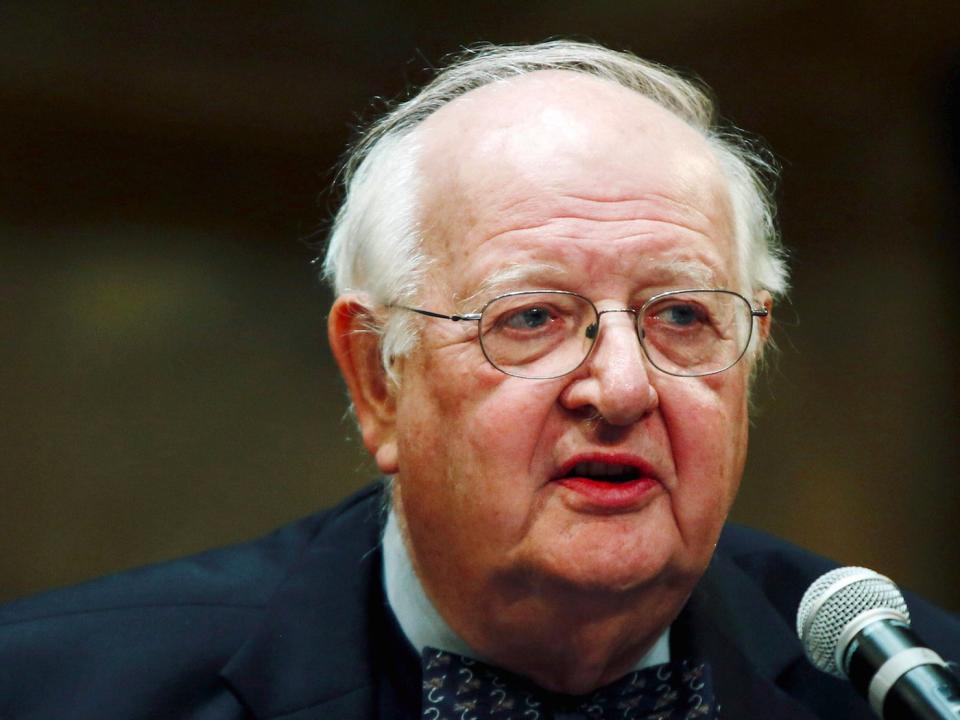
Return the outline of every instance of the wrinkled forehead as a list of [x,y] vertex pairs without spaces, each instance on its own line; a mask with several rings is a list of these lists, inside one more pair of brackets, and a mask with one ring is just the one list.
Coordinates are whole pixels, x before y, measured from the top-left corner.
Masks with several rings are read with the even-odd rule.
[[532,224],[542,217],[560,214],[571,200],[616,201],[658,196],[681,199],[718,228],[718,235],[729,236],[730,214],[726,185],[714,154],[701,134],[664,108],[636,92],[607,80],[569,71],[539,71],[478,88],[449,103],[425,121],[418,130],[420,172],[423,179],[419,206],[425,249],[442,267],[445,259],[497,232],[499,220],[508,214],[514,221],[528,213]]

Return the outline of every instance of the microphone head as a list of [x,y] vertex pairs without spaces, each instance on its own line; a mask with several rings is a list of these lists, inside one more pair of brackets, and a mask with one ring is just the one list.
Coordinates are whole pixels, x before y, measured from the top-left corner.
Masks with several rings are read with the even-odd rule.
[[839,661],[851,639],[862,627],[859,622],[864,616],[895,617],[909,626],[909,614],[904,598],[895,584],[888,578],[866,568],[856,567],[842,567],[824,574],[809,587],[801,600],[797,615],[797,631],[808,658],[818,669],[841,678],[846,677]]

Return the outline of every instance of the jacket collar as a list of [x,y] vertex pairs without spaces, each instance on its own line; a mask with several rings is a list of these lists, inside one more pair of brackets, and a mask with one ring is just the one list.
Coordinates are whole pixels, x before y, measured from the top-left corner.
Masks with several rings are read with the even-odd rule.
[[380,491],[376,487],[328,519],[299,563],[270,600],[260,626],[220,672],[247,709],[258,719],[306,720],[335,717],[342,720],[373,718],[371,605],[383,596],[380,586]]
[[816,716],[778,686],[797,663],[804,663],[802,648],[792,629],[771,604],[756,583],[728,558],[717,552],[673,627],[674,651],[677,656],[688,655],[708,659],[711,663],[723,716],[738,718],[762,718],[775,717],[779,720],[810,720]]

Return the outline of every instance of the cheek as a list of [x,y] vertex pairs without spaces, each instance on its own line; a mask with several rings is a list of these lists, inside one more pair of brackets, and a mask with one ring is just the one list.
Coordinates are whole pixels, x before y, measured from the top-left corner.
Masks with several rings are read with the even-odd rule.
[[[512,385],[510,378],[488,380],[481,375],[471,378],[460,377],[451,385],[440,383],[404,385],[398,409],[400,468],[395,489],[421,574],[434,578],[445,578],[457,587],[471,577],[508,562],[512,549],[522,542],[536,507],[536,490],[542,485],[537,458],[544,458],[544,434],[549,402],[535,402]],[[468,567],[459,559],[472,557]]]
[[532,472],[532,465],[539,456],[538,447],[548,443],[546,429],[552,404],[549,399],[530,392],[531,388],[513,387],[520,382],[534,383],[528,380],[509,379],[471,408],[470,423],[472,430],[469,437],[472,453],[476,461],[484,465],[510,466],[516,469],[522,468]]
[[737,492],[746,456],[747,440],[747,409],[744,397],[744,385],[739,377],[719,377],[700,380],[684,379],[690,385],[677,387],[673,393],[661,393],[661,407],[670,439],[677,476],[678,521],[689,528],[700,522],[711,528],[724,520]]
[[398,410],[400,482],[408,488],[404,494],[412,501],[414,495],[424,496],[418,499],[435,505],[441,500],[467,522],[472,517],[485,522],[508,522],[511,515],[520,513],[522,494],[533,489],[538,459],[545,455],[540,449],[549,442],[545,430],[551,403],[537,383],[509,377],[498,372],[481,369],[472,373],[444,373],[444,366],[436,365],[421,370],[411,382],[403,381]]

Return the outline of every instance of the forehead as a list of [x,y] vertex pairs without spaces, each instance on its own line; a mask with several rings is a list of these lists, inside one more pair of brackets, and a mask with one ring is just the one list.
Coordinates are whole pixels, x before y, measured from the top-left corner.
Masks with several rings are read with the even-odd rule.
[[659,105],[633,91],[605,80],[567,71],[541,71],[479,88],[453,101],[425,121],[419,130],[421,186],[420,206],[425,251],[434,258],[436,275],[446,274],[451,284],[484,270],[499,271],[488,246],[493,246],[512,263],[541,261],[545,248],[565,267],[587,267],[625,251],[665,255],[664,263],[725,265],[732,260],[728,197],[719,166],[707,142],[699,133]]

